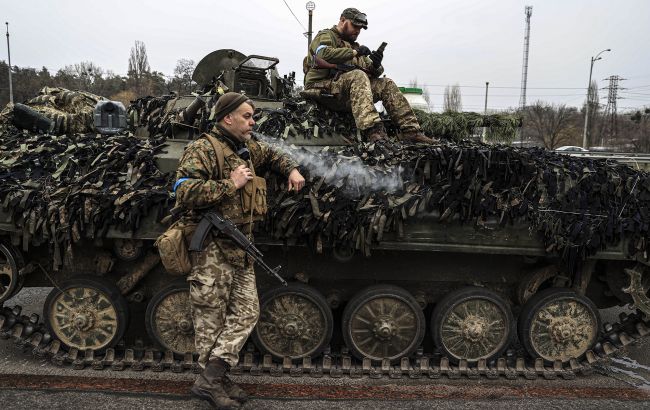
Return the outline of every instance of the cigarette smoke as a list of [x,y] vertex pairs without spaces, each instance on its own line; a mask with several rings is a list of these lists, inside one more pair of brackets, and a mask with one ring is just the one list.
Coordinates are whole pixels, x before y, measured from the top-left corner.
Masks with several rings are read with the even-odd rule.
[[308,170],[313,180],[323,178],[325,183],[336,186],[349,194],[364,194],[379,191],[383,191],[390,194],[403,189],[402,166],[391,166],[375,167],[364,164],[358,156],[346,156],[332,152],[327,153],[322,151],[318,153],[312,152],[303,147],[299,148],[288,144],[285,141],[254,132],[255,137],[294,159],[302,166]]

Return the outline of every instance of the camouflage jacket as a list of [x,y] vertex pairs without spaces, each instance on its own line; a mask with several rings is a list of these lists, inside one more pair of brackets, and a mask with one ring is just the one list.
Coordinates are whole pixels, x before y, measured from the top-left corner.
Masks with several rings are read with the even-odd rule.
[[218,161],[215,151],[211,143],[205,138],[198,139],[188,145],[180,161],[176,174],[176,181],[183,179],[176,187],[176,205],[189,211],[184,218],[185,222],[197,221],[201,211],[208,209],[216,210],[235,223],[241,224],[248,219],[244,212],[241,196],[241,189],[237,190],[234,183],[230,178],[230,173],[241,165],[251,166],[255,171],[266,167],[287,176],[299,164],[286,155],[278,152],[264,142],[252,140],[247,141],[246,145],[250,152],[250,164],[238,156],[233,150],[223,132],[215,128],[211,135],[216,138],[224,149],[224,162],[221,176],[219,176]]
[[358,48],[359,44],[355,42],[351,43],[342,39],[335,25],[333,28],[321,30],[312,41],[309,48],[309,54],[306,58],[306,62],[308,66],[304,81],[304,86],[306,90],[321,81],[333,78],[336,74],[336,70],[315,68],[313,66],[313,56],[314,54],[328,62],[334,64],[351,64],[370,71],[372,76],[376,77],[382,74],[384,70],[381,65],[377,70],[372,66],[372,62],[367,56],[361,57],[353,57],[353,50]]

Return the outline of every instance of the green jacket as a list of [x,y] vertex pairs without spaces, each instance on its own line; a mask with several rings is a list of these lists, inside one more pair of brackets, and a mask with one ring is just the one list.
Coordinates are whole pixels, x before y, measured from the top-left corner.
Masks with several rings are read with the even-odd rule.
[[368,70],[373,77],[377,77],[384,72],[382,65],[377,70],[372,66],[372,62],[367,56],[363,57],[353,57],[353,50],[359,47],[358,43],[351,43],[342,39],[335,25],[332,28],[319,31],[311,43],[309,49],[309,54],[305,60],[305,71],[304,88],[308,89],[320,81],[333,78],[336,74],[336,70],[313,68],[313,54],[332,64],[349,64],[356,65],[364,69]]

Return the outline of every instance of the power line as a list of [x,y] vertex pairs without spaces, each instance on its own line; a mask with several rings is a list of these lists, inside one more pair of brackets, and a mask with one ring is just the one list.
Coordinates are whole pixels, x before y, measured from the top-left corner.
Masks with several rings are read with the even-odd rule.
[[304,31],[308,31],[307,30],[297,17],[285,0],[283,0],[284,3],[291,13],[295,19],[300,25],[303,29]]
[[[526,95],[529,97],[573,97],[577,96],[584,97],[584,94],[541,94],[539,95]],[[510,94],[495,94],[490,96],[490,98],[495,97],[517,97],[520,95]],[[484,97],[484,94],[461,94],[462,97]],[[429,93],[429,95],[436,96],[444,96],[444,93]]]
[[[569,90],[586,90],[586,87],[527,87],[528,90],[532,89],[545,90],[543,89],[556,90],[564,89]],[[451,84],[421,84],[417,83],[418,87],[422,86],[431,87],[447,87]],[[520,89],[520,86],[494,86],[490,85],[490,89],[494,88],[501,89]],[[458,85],[458,87],[463,88],[478,88],[483,89],[486,87],[483,85],[479,86],[467,85]],[[397,85],[407,87],[411,84],[401,83]]]
[[638,96],[650,96],[650,94],[646,93],[631,92],[627,91],[629,92],[623,92],[626,94]]

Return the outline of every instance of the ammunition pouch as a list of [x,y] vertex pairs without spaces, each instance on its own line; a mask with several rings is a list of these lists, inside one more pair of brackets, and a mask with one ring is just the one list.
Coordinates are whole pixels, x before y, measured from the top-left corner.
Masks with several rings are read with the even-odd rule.
[[245,186],[241,190],[241,195],[243,214],[246,215],[250,215],[253,221],[261,220],[267,212],[267,201],[266,197],[267,191],[266,181],[263,177],[254,176],[252,180],[248,181]]
[[192,266],[188,251],[188,238],[191,238],[196,227],[195,224],[182,225],[178,221],[169,227],[162,235],[158,237],[154,245],[158,249],[162,264],[170,275],[183,276],[189,274]]

